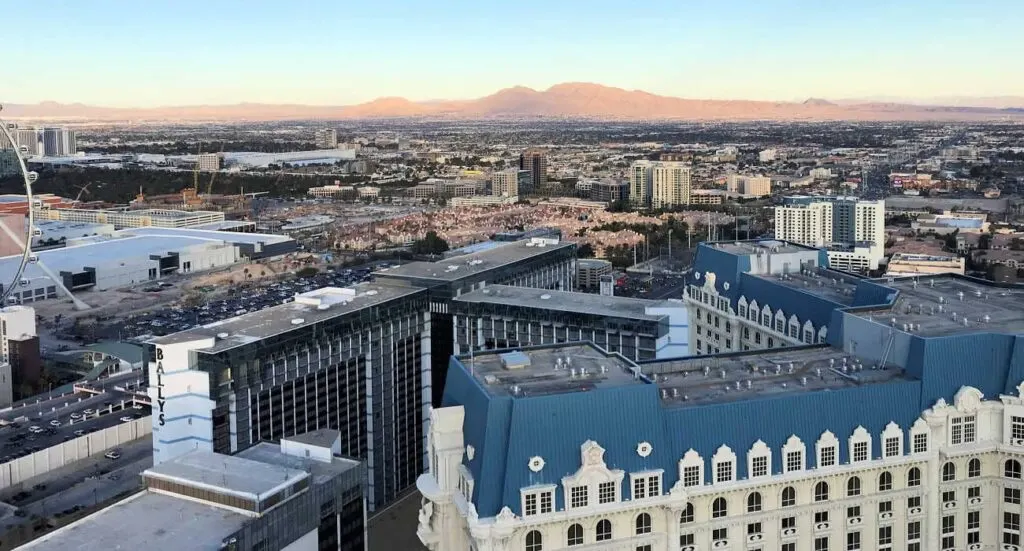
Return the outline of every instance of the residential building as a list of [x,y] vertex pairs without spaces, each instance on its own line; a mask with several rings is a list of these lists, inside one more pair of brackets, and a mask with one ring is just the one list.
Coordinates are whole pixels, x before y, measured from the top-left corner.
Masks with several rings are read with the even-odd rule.
[[690,204],[697,205],[721,205],[728,197],[728,191],[717,189],[696,189],[691,190],[690,199]]
[[[746,268],[778,264],[764,254],[728,265],[727,251],[708,245],[712,272],[701,277],[707,290],[737,304],[736,277],[784,311],[815,310],[808,315],[828,319],[827,343],[699,357],[636,362],[590,344],[567,343],[464,355],[452,359],[442,407],[431,410],[429,471],[417,481],[424,500],[416,533],[428,548],[439,551],[473,548],[529,551],[570,548],[693,551],[698,549],[883,550],[1020,549],[1024,450],[1024,373],[1020,368],[1024,288],[991,285],[954,275],[857,281],[849,305],[828,306],[823,297],[849,294],[810,282],[746,275]],[[958,318],[934,313],[955,304]]]
[[775,208],[775,235],[777,239],[815,247],[829,248],[830,263],[833,268],[852,271],[876,270],[884,256],[885,234],[884,228],[885,204],[883,200],[867,201],[852,197],[791,196],[783,198],[783,204]]
[[[31,130],[18,130],[19,145],[28,145],[30,150],[28,154],[43,157],[59,157],[74,156],[77,152],[77,141],[75,131],[67,128],[55,128],[48,127]],[[35,148],[31,147],[34,142]]]
[[315,131],[315,144],[318,149],[333,149],[338,147],[337,130],[332,128],[322,128]]
[[519,162],[519,169],[529,172],[530,176],[529,188],[525,188],[520,187],[519,193],[525,195],[539,190],[545,187],[547,182],[547,159],[546,152],[541,149],[532,148],[526,150],[520,155]]
[[520,187],[524,185],[524,189],[528,189],[532,176],[531,172],[527,170],[515,169],[509,169],[492,173],[491,181],[492,195],[499,197],[514,197],[518,196]]
[[735,174],[730,174],[727,178],[727,191],[737,194],[741,196],[751,198],[767,196],[771,194],[771,178],[766,176],[746,176]]
[[430,319],[426,289],[366,282],[347,288],[325,288],[296,295],[292,302],[151,340],[148,367],[149,394],[154,404],[153,442],[154,464],[159,465],[195,449],[233,455],[257,444],[320,429],[340,430],[342,454],[367,460],[368,478],[367,500],[372,511],[387,505],[413,484],[424,465],[426,414],[430,406]]
[[677,300],[652,300],[623,297],[602,297],[584,293],[499,285],[489,285],[481,289],[463,294],[452,300],[451,309],[454,319],[454,354],[459,355],[474,351],[516,348],[570,342],[592,342],[604,349],[637,361],[688,355],[686,305]]
[[606,260],[591,258],[577,259],[576,288],[579,289],[594,290],[599,288],[601,277],[612,273],[612,263]]
[[196,161],[198,170],[206,172],[213,172],[218,171],[222,168],[223,162],[223,156],[216,153],[203,153],[196,156]]
[[42,142],[42,130],[38,128],[19,128],[14,134],[15,139],[24,156],[40,156],[44,155],[44,150]]
[[327,550],[362,551],[366,549],[364,517],[365,464],[342,456],[339,431],[322,430],[281,439],[280,444],[260,443],[235,456],[194,450],[142,472],[144,490],[18,548],[32,551],[135,548],[162,551],[217,549],[228,551],[258,551],[276,549],[288,551]]
[[629,170],[629,199],[631,204],[635,207],[643,208],[650,207],[652,200],[653,190],[651,177],[651,173],[654,165],[654,161],[643,160],[639,160],[632,163]]
[[760,162],[765,163],[772,162],[776,160],[777,156],[777,149],[766,149],[759,152],[758,156]]
[[687,163],[669,161],[658,161],[651,169],[651,184],[652,190],[651,203],[652,207],[657,209],[681,206],[690,204],[691,188],[691,170]]
[[593,201],[603,202],[609,204],[629,199],[630,193],[630,185],[628,182],[608,181],[597,181],[592,184],[589,197]]

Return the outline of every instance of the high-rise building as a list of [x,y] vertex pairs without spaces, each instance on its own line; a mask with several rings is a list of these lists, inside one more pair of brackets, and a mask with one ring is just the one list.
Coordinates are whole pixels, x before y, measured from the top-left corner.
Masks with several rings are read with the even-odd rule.
[[784,198],[783,204],[775,208],[775,238],[815,247],[825,247],[828,251],[830,264],[833,268],[850,271],[864,271],[877,269],[880,261],[884,258],[885,234],[884,228],[885,214],[885,204],[883,200],[871,201],[861,200],[855,197],[828,197],[795,196]]
[[77,151],[77,140],[75,131],[61,127],[40,127],[32,129],[19,129],[16,134],[20,146],[25,146],[28,150],[25,154],[31,156],[62,157],[75,155]]
[[315,131],[315,139],[316,147],[320,149],[332,149],[338,147],[337,132],[334,128],[322,128]]
[[492,191],[492,195],[500,197],[515,197],[519,195],[519,191],[521,187],[528,189],[532,176],[530,171],[513,168],[501,171],[494,172],[491,179]]
[[11,148],[7,149],[0,147],[0,178],[4,178],[16,176],[20,173],[20,166],[18,160],[18,155],[15,149]]
[[430,406],[430,327],[427,290],[415,287],[362,283],[349,288],[325,288],[297,295],[292,302],[151,340],[148,361],[149,394],[154,404],[153,438],[154,464],[158,465],[196,449],[227,454],[237,453],[264,441],[272,441],[315,430],[329,429],[340,431],[340,453],[368,461],[368,500],[371,510],[384,506],[412,485],[423,469],[426,414]]
[[759,197],[766,196],[771,194],[771,178],[766,176],[746,176],[735,174],[730,174],[727,178],[727,191],[738,194],[745,197]]
[[777,149],[766,149],[759,152],[759,161],[763,163],[776,161],[777,156]]
[[611,181],[600,181],[592,183],[589,196],[590,200],[604,202],[610,204],[629,199],[630,190],[630,186],[628,182]]
[[[697,279],[723,310],[739,310],[743,295],[758,294],[787,315],[827,321],[827,343],[638,363],[590,344],[569,343],[468,355],[452,358],[443,407],[431,410],[430,472],[417,483],[424,497],[417,533],[423,543],[435,551],[471,549],[641,549],[645,551],[743,550],[887,550],[1020,549],[1024,450],[1024,374],[1021,365],[1022,290],[951,275],[875,281],[849,277],[856,293],[830,285],[830,273],[794,282],[780,276],[745,278],[748,262],[776,267],[772,248],[730,264],[709,262]],[[730,250],[708,248],[718,261]],[[839,295],[861,307],[834,304]],[[940,312],[955,303],[956,319]]]
[[19,128],[16,132],[14,137],[23,154],[27,156],[33,156],[42,155],[43,148],[42,143],[42,133],[40,129],[36,128]]
[[13,305],[0,308],[0,361],[8,361],[10,351],[8,342],[12,339],[23,339],[37,336],[36,327],[35,310],[29,306]]
[[210,172],[219,170],[222,168],[223,156],[217,153],[205,153],[197,156],[197,163],[199,171],[206,171]]
[[530,185],[528,189],[520,189],[520,193],[525,195],[542,189],[547,184],[547,159],[545,151],[540,149],[533,148],[525,150],[520,156],[519,161],[519,169],[528,171],[530,175]]
[[[37,339],[35,315],[34,309],[26,306],[14,305],[0,308],[0,407],[6,407],[12,403],[15,390],[21,384],[27,382],[22,376],[23,371],[38,362],[38,350],[36,358],[24,357],[29,354],[30,347],[23,343]],[[16,352],[12,359],[12,351]]]
[[652,192],[651,171],[655,162],[644,160],[633,161],[630,167],[629,180],[629,199],[631,204],[636,207],[645,208],[651,205]]
[[653,208],[667,208],[686,205],[690,204],[691,180],[691,171],[687,163],[672,161],[656,162],[651,171],[651,185],[652,189],[651,204]]

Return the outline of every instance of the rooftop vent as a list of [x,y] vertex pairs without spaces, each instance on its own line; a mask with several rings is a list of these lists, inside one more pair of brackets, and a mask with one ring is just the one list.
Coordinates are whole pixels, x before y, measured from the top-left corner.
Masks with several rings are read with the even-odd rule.
[[957,293],[958,299],[962,301],[964,298],[964,292],[962,291],[958,291]]
[[980,289],[975,291],[975,296],[979,298],[981,298],[983,295],[982,291]]
[[370,296],[374,296],[378,294],[378,291],[376,290],[372,290],[372,289],[365,292],[365,295]]
[[229,337],[229,333],[225,332],[219,332],[221,333],[217,333],[216,337],[219,339],[225,339]]
[[292,325],[300,325],[304,323],[304,319],[302,318],[294,318],[290,321]]
[[523,369],[524,368],[530,367],[531,363],[529,356],[519,351],[503,353],[499,356],[501,361],[502,367],[507,370]]
[[549,300],[551,297],[551,295],[549,294],[542,294],[540,297],[541,300]]
[[991,319],[990,315],[986,314],[987,315],[984,315],[982,319],[984,323],[990,323]]
[[317,309],[321,311],[327,310],[331,307],[330,306],[329,304],[321,304],[317,306]]

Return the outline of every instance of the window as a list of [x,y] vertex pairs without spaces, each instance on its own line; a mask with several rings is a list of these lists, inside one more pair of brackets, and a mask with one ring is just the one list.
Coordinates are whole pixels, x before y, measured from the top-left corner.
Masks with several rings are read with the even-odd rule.
[[907,523],[907,539],[910,541],[919,540],[921,537],[921,521],[915,521]]
[[947,482],[956,481],[956,469],[955,465],[951,462],[945,462],[942,468],[942,481]]
[[781,319],[777,319],[775,324],[775,328],[776,332],[780,333],[785,334],[784,323],[785,322]]
[[617,484],[614,482],[603,482],[599,484],[599,504],[616,502],[616,488]]
[[567,534],[567,546],[575,546],[583,544],[583,527],[579,524],[574,524],[569,527]]
[[880,501],[878,507],[879,513],[892,513],[892,501]]
[[847,508],[847,518],[853,518],[860,517],[861,514],[859,506],[852,506]]
[[973,486],[968,488],[968,499],[979,498],[981,495],[981,490],[980,486]]
[[802,451],[793,451],[786,454],[786,472],[797,471],[802,470],[803,464],[803,455]]
[[747,525],[747,534],[750,535],[758,534],[762,533],[762,525],[759,521],[755,523],[751,523]]
[[748,496],[747,501],[747,513],[757,512],[762,510],[762,495],[758,492],[753,492]]
[[685,509],[681,512],[679,522],[681,524],[686,524],[694,522],[694,508],[692,503],[688,503]]
[[955,491],[942,491],[942,502],[945,503],[955,502],[956,500],[955,495]]
[[955,532],[955,517],[951,515],[949,516],[944,516],[942,519],[942,534],[947,534]]
[[680,547],[693,546],[694,544],[694,534],[680,534]]
[[698,486],[701,482],[701,477],[700,475],[701,467],[697,466],[686,466],[683,470],[683,477],[684,487]]
[[921,496],[912,496],[907,499],[908,504],[908,508],[920,508],[921,504]]
[[827,446],[822,448],[821,449],[820,454],[819,467],[825,467],[834,466],[836,463],[836,448],[833,446]]
[[955,548],[955,536],[951,535],[943,536],[941,542],[941,550],[947,550]]
[[652,523],[650,515],[646,513],[642,513],[637,516],[635,523],[636,533],[638,535],[647,534],[652,531]]
[[588,486],[576,486],[571,488],[570,489],[570,497],[571,507],[574,508],[586,507],[588,504]]
[[610,540],[612,536],[612,527],[610,521],[606,519],[602,519],[597,523],[596,528],[596,541],[603,541]]
[[868,442],[855,442],[853,446],[853,462],[860,462],[868,460]]
[[537,503],[538,495],[535,493],[525,494],[524,512],[524,516],[529,516],[537,514]]
[[849,479],[847,485],[847,497],[857,496],[861,494],[861,482],[859,477],[854,476]]
[[1005,461],[1004,469],[1004,473],[1005,477],[1015,479],[1021,479],[1021,464],[1017,460],[1012,459]]
[[878,491],[888,491],[892,489],[892,476],[890,472],[886,471],[881,474],[879,478],[878,487]]
[[647,489],[648,497],[655,497],[660,495],[661,485],[660,481],[661,479],[660,475],[654,475],[647,477]]
[[981,476],[981,464],[980,459],[974,458],[969,461],[968,466],[968,478],[975,478]]
[[967,517],[967,530],[976,530],[980,528],[980,511],[969,511]]
[[816,502],[827,501],[829,497],[829,488],[827,482],[821,481],[815,485],[815,489],[814,498]]
[[525,551],[542,551],[543,547],[542,542],[542,537],[540,531],[533,530],[527,533]]
[[879,527],[878,534],[878,546],[891,545],[892,543],[892,526],[883,526]]
[[1004,502],[1010,504],[1021,504],[1021,490],[1016,488],[1004,488]]
[[783,489],[781,496],[781,507],[787,507],[794,506],[796,502],[796,493],[794,488],[791,487],[787,487]]
[[919,433],[913,435],[913,453],[923,453],[927,452],[928,446],[928,437],[927,433]]
[[916,467],[912,467],[907,473],[907,487],[910,488],[921,485],[921,470]]
[[819,537],[815,539],[814,551],[828,551],[828,537]]
[[899,437],[889,437],[885,439],[884,448],[884,453],[885,457],[895,457],[899,455],[899,447],[900,441]]
[[788,543],[782,544],[781,551],[796,551],[796,544],[792,542]]
[[954,445],[971,443],[975,442],[976,435],[975,428],[975,416],[971,415],[972,416],[955,417],[951,419],[951,429],[950,442]]
[[781,525],[783,530],[795,528],[796,524],[796,517],[783,517],[781,521]]
[[727,516],[727,503],[725,499],[721,497],[714,499],[712,510],[712,518],[719,518]]
[[847,551],[858,551],[861,549],[861,545],[860,532],[851,532],[847,534],[847,545],[846,547]]
[[646,492],[647,486],[646,481],[646,477],[635,477],[633,480],[633,492],[632,497],[634,500],[638,499],[642,499],[646,497]]
[[760,477],[768,475],[768,458],[765,456],[759,456],[757,457],[753,457],[751,463],[751,477]]
[[728,533],[726,528],[713,529],[712,540],[716,541],[728,540]]
[[540,512],[543,514],[547,513],[551,513],[553,509],[552,504],[553,492],[540,492]]
[[728,482],[732,480],[733,472],[733,465],[732,461],[724,461],[716,464],[716,482],[719,483]]
[[1011,439],[1014,441],[1024,440],[1024,417],[1016,416],[1011,416]]

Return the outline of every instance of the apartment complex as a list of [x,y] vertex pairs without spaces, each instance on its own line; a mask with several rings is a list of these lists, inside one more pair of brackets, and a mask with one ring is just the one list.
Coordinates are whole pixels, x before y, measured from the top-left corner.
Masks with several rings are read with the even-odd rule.
[[197,156],[196,161],[198,170],[206,172],[211,172],[218,171],[222,168],[223,162],[223,157],[221,154],[213,153],[205,153]]
[[412,485],[424,466],[426,414],[430,405],[430,326],[427,291],[417,288],[365,283],[348,288],[325,288],[297,295],[293,302],[151,340],[148,361],[149,393],[155,405],[153,429],[154,464],[159,465],[196,449],[233,455],[260,443],[327,428],[340,432],[340,453],[366,460],[368,473],[367,499],[371,510],[384,506]]
[[783,204],[775,208],[775,235],[776,239],[828,249],[831,267],[842,270],[860,272],[877,269],[884,256],[885,236],[885,204],[883,200],[867,201],[852,197],[793,196],[784,198]]
[[539,190],[545,187],[547,182],[547,157],[545,152],[540,149],[533,148],[525,151],[519,156],[519,169],[527,171],[530,175],[528,188],[521,188],[518,192],[525,195]]
[[745,197],[753,198],[767,196],[771,194],[771,178],[767,176],[747,176],[735,174],[730,174],[727,178],[727,191]]
[[317,149],[333,149],[338,147],[337,131],[332,128],[324,128],[316,130],[314,139]]
[[124,210],[105,210],[62,208],[47,208],[36,209],[36,216],[44,220],[57,220],[98,224],[111,224],[118,229],[148,227],[175,228],[188,228],[225,221],[225,216],[223,212],[211,211],[185,211],[162,209]]
[[[853,304],[831,309],[802,285],[774,276],[745,282],[780,300],[771,306],[796,313],[808,302],[831,320],[826,343],[698,357],[635,362],[588,344],[559,344],[453,358],[443,406],[431,411],[430,472],[417,481],[424,498],[417,535],[431,549],[501,549],[530,551],[573,548],[690,551],[711,549],[948,551],[1020,548],[1024,449],[1024,375],[1020,363],[1024,288],[989,285],[955,275],[874,281],[854,290]],[[716,265],[722,276],[701,280],[738,307],[731,265]],[[959,318],[940,308],[955,303]]]
[[664,208],[690,204],[691,186],[691,172],[687,163],[676,161],[635,161],[630,168],[630,202],[634,205],[641,207]]
[[494,172],[491,179],[492,195],[499,197],[518,197],[520,186],[527,190],[531,184],[532,175],[529,170],[513,169]]

